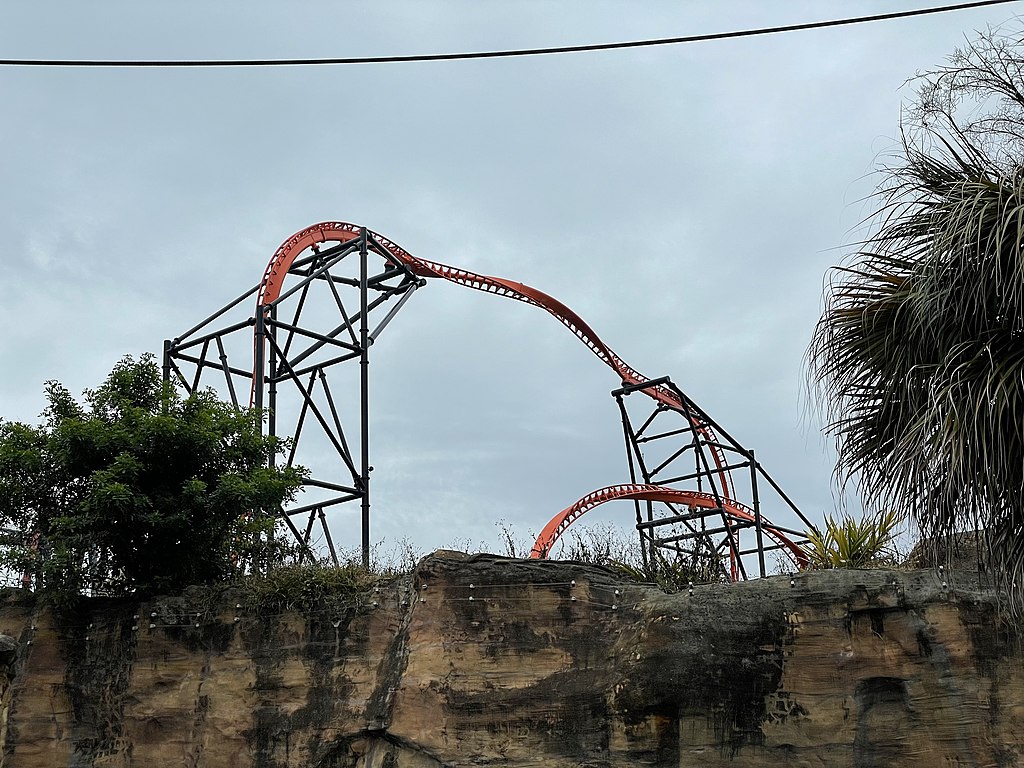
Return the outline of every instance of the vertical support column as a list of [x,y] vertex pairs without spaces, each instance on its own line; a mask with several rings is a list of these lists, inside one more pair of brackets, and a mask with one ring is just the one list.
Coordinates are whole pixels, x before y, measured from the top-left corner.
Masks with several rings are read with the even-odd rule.
[[[634,458],[634,452],[639,450],[633,435],[628,413],[624,404],[622,393],[617,391],[612,393],[620,410],[631,485],[637,483],[637,476]],[[645,541],[645,532],[639,527],[643,520],[640,501],[635,499],[634,503],[637,531],[639,531],[641,559],[645,572],[649,571],[650,565],[648,554],[648,546]]]
[[[268,435],[276,436],[277,412],[277,389],[278,359],[275,343],[270,345],[269,354],[268,387]],[[270,336],[272,340],[276,341],[277,305],[271,305],[269,329],[264,329]],[[276,453],[271,453],[269,463],[272,468],[276,463]]]
[[757,484],[757,464],[753,450],[747,451],[750,462],[750,471],[752,498],[752,504],[754,512],[757,548],[758,552],[758,559],[760,574],[762,578],[766,576],[766,571],[762,530],[762,521]]
[[[279,366],[276,341],[277,335],[276,325],[277,315],[277,304],[271,304],[269,311],[269,318],[261,311],[263,330],[274,343],[270,344],[267,379],[268,387],[268,434],[273,437],[277,435],[277,378]],[[269,467],[276,467],[277,455],[275,450],[269,454]],[[275,526],[271,526],[267,534],[267,542],[272,543],[275,533]],[[253,560],[252,567],[254,572],[259,572],[259,564]],[[257,391],[262,393],[262,380]],[[254,536],[258,539],[261,535],[255,532]],[[228,383],[230,388],[230,373],[228,373]],[[258,369],[262,375],[262,364]],[[266,327],[269,319],[269,328]]]
[[[266,331],[266,316],[264,307],[258,304],[254,320],[254,361],[251,403],[257,414],[258,434],[263,435],[263,423],[262,412],[264,404],[264,394],[263,390],[265,377]],[[275,459],[272,454],[268,462],[272,467]],[[257,571],[258,567],[254,561],[253,569]],[[288,520],[287,514],[283,516]]]
[[163,343],[163,353],[162,364],[163,382],[166,384],[170,382],[171,366],[171,355],[172,343],[170,339],[165,339]]
[[[616,390],[610,394],[614,397],[623,421],[623,436],[626,440],[626,460],[629,464],[630,470],[630,483],[637,484],[637,463],[639,463],[644,477],[644,482],[648,482],[647,475],[647,469],[643,462],[643,457],[640,453],[640,448],[630,420],[630,415],[626,408],[626,402],[622,399],[629,393]],[[644,521],[639,499],[633,499],[633,505],[637,520],[637,531],[640,538],[640,562],[643,566],[644,572],[649,573],[654,555],[653,535],[649,532],[645,533],[639,524]]]
[[360,353],[361,437],[360,441],[362,493],[361,510],[362,558],[364,567],[369,567],[370,553],[370,496],[369,429],[368,356],[369,338],[368,315],[368,263],[367,230],[364,226],[360,230],[360,276],[359,280],[360,300]]
[[[163,343],[162,376],[165,390],[169,387],[171,375],[171,360],[172,340],[165,339]],[[167,416],[169,404],[166,391],[162,399],[161,412]]]
[[[253,394],[252,403],[257,412],[261,412],[264,406],[265,356],[266,352],[266,332],[265,309],[258,305],[255,318],[254,349]],[[263,431],[262,416],[259,422],[260,435]]]

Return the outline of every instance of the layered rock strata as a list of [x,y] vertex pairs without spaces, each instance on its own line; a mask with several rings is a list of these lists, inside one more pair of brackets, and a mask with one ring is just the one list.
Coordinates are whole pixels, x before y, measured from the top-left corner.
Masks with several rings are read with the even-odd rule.
[[319,611],[251,614],[235,593],[193,589],[182,596],[145,602],[93,600],[74,615],[57,615],[14,592],[0,612],[0,664],[6,662],[0,719],[3,765],[10,768],[207,766],[211,768],[430,768],[438,766],[872,766],[1015,766],[1024,750],[1024,674],[1019,634],[1000,618],[993,595],[969,575],[922,571],[817,571],[730,585],[702,585],[672,596],[592,566],[439,553],[424,560],[412,576]]

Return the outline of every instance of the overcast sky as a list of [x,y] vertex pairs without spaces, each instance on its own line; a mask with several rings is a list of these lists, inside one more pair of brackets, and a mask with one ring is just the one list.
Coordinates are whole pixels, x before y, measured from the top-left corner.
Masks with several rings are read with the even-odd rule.
[[[757,456],[812,519],[834,509],[831,452],[805,399],[803,355],[820,311],[823,279],[857,236],[879,168],[895,149],[901,110],[914,95],[907,78],[937,64],[976,30],[1006,22],[1019,6],[1014,4],[911,19],[720,42],[522,59],[308,68],[135,70],[0,68],[0,214],[6,323],[0,337],[0,418],[34,422],[44,405],[42,382],[57,378],[75,392],[98,383],[122,355],[153,351],[258,281],[271,254],[289,234],[319,220],[346,220],[379,231],[418,256],[532,284],[573,308],[632,366],[652,377],[666,374]],[[595,488],[628,480],[610,372],[553,319],[536,309],[433,281],[417,293],[373,349],[374,541],[408,538],[422,551],[464,540],[498,545],[497,518],[535,534],[553,514]],[[69,2],[4,3],[0,13],[2,58],[278,58],[404,54],[565,45],[719,32],[917,8],[924,3],[756,0],[488,2]],[[346,548],[358,546],[355,509],[335,517],[336,534]],[[632,507],[620,502],[604,515],[629,521]]]

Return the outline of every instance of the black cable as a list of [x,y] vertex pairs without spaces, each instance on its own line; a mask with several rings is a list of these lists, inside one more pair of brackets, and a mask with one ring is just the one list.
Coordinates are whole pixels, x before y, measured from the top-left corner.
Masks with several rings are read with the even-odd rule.
[[174,68],[197,67],[260,67],[425,62],[521,57],[554,54],[588,52],[669,45],[739,38],[913,17],[1015,2],[1020,0],[975,0],[958,4],[867,16],[719,33],[612,43],[494,51],[394,56],[270,59],[204,60],[118,60],[0,59],[0,65],[46,67],[155,67]]

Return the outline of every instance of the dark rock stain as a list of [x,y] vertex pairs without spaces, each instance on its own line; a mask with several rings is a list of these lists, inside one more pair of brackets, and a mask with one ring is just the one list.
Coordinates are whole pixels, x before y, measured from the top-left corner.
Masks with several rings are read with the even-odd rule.
[[905,753],[905,734],[909,731],[913,714],[910,707],[906,682],[900,678],[890,677],[872,677],[860,681],[856,686],[857,726],[853,748],[854,768],[879,768],[898,765],[908,757]]

